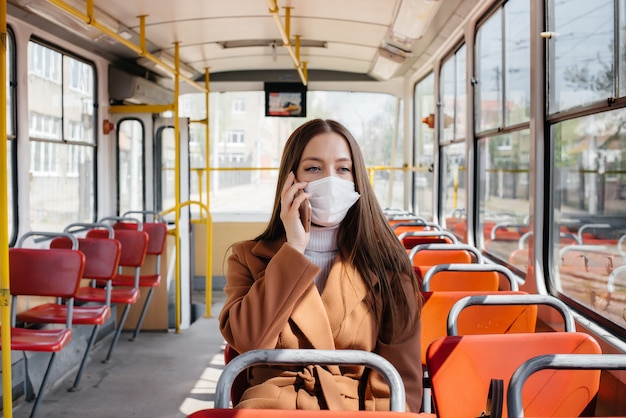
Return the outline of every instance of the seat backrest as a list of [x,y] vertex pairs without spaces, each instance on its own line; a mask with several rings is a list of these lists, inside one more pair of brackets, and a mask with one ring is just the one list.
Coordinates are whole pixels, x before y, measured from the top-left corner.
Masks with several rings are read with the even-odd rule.
[[476,305],[487,306],[522,306],[541,305],[548,306],[558,311],[563,319],[564,332],[576,332],[576,327],[574,318],[570,309],[565,303],[553,296],[548,295],[530,294],[505,294],[504,291],[489,295],[476,295],[466,296],[456,301],[450,309],[447,320],[448,335],[458,335],[458,319],[462,311],[469,307]]
[[[458,333],[462,335],[479,334],[496,334],[534,332],[536,327],[537,311],[537,305],[511,305],[509,306],[481,306],[469,307],[460,314],[457,321]],[[424,292],[424,302],[421,313],[421,334],[422,364],[426,365],[426,351],[429,345],[438,338],[448,336],[448,316],[451,308],[457,301],[467,296],[480,296],[496,294],[515,295],[526,295],[526,292],[516,291],[486,292],[460,291],[446,291],[444,292]]]
[[442,264],[436,265],[426,271],[423,278],[422,287],[422,291],[496,291],[500,289],[500,284],[501,278],[508,283],[509,289],[514,291],[519,289],[517,281],[513,273],[505,267],[495,264],[453,263],[451,264]]
[[405,213],[403,214],[399,214],[391,215],[387,217],[388,222],[391,227],[399,223],[414,222],[420,222],[424,223],[428,222],[426,218],[417,215]]
[[[233,380],[230,394],[233,405],[238,404],[245,390],[249,387],[247,379],[247,374],[244,372],[242,372]],[[226,344],[224,350],[224,360],[225,364],[227,364],[240,354],[228,344]]]
[[[556,354],[554,355],[541,355],[528,360],[521,365],[514,373],[510,382],[507,395],[508,407],[508,416],[518,418],[524,417],[522,394],[522,388],[527,379],[533,374],[541,370],[550,369],[621,370],[626,370],[626,355],[622,354]],[[596,389],[590,394],[593,395],[599,388],[600,373],[594,376],[593,387],[592,382],[588,383],[591,390]]]
[[[121,244],[121,251],[119,263],[119,266],[140,268],[145,258],[147,252],[148,240],[148,235],[145,231],[141,231],[134,229],[115,229],[114,237]],[[108,238],[108,231],[99,229],[92,229],[87,232],[87,238]]]
[[149,237],[147,250],[147,254],[152,255],[161,255],[165,249],[165,245],[167,236],[167,224],[160,222],[152,222],[148,223],[143,223],[143,230],[147,233]]
[[314,410],[262,409],[242,408],[234,409],[214,408],[196,411],[186,417],[189,418],[432,418],[432,415],[419,413],[405,412],[400,413],[395,411],[370,411],[348,410]]
[[231,389],[234,380],[241,372],[254,365],[288,365],[292,364],[309,365],[360,365],[368,367],[380,373],[386,381],[390,390],[390,411],[405,412],[406,404],[406,395],[403,382],[399,373],[391,363],[380,355],[369,351],[355,350],[288,349],[258,349],[242,353],[233,358],[224,368],[216,384],[215,397],[215,408],[225,408],[229,406]]
[[441,227],[437,224],[422,221],[418,220],[419,221],[407,221],[396,223],[391,226],[392,230],[396,236],[406,232],[429,231],[441,230]]
[[466,244],[422,244],[414,247],[409,254],[414,266],[422,266],[426,265],[431,266],[441,264],[464,263],[483,263],[482,255],[476,248]]
[[70,298],[74,296],[80,284],[80,280],[83,276],[85,257],[81,251],[69,249],[47,249],[9,248],[9,267],[10,291],[12,295],[43,296]]
[[[598,354],[602,351],[594,338],[586,334],[575,332],[547,332],[527,334],[496,334],[453,336],[443,337],[434,341],[427,349],[426,362],[432,386],[432,392],[437,415],[441,417],[478,417],[485,408],[491,379],[503,379],[505,387],[505,394],[512,375],[517,368],[528,359],[542,354]],[[590,384],[594,379],[594,371],[548,371],[535,374],[526,382],[523,397],[524,410],[531,416],[579,416],[592,399],[594,391]],[[506,400],[504,400],[503,411],[507,410]]]
[[417,278],[421,281],[431,267],[441,264],[458,264],[481,263],[483,262],[482,256],[476,248],[466,244],[421,244],[412,248],[409,253],[409,258],[411,259]]
[[447,231],[411,231],[398,234],[398,239],[404,244],[405,249],[409,250],[416,246],[421,244],[442,243],[446,243],[450,244],[454,243],[458,243],[458,241],[454,235]]
[[[85,256],[84,278],[99,280],[107,280],[112,278],[117,272],[121,251],[121,246],[118,240],[113,239],[91,238],[78,238],[79,249]],[[71,248],[71,242],[68,238],[62,237],[58,237],[51,241],[50,248]]]

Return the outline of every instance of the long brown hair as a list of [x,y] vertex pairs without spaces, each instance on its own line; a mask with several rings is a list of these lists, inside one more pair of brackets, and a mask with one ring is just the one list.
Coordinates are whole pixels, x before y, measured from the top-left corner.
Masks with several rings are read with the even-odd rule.
[[[280,218],[281,190],[289,173],[297,171],[305,147],[312,138],[320,134],[333,132],[341,136],[348,142],[351,152],[355,189],[361,196],[348,212],[338,229],[338,240],[339,254],[343,261],[354,266],[364,279],[372,294],[378,295],[382,303],[382,310],[390,312],[394,329],[391,333],[392,340],[407,327],[414,330],[417,325],[417,317],[410,318],[410,306],[408,298],[402,287],[400,278],[403,274],[413,279],[414,295],[418,300],[418,314],[421,309],[421,299],[414,271],[404,248],[391,230],[370,184],[367,169],[359,146],[352,134],[341,124],[333,120],[314,119],[303,124],[292,133],[286,143],[281,160],[272,215],[266,229],[254,240],[263,241],[274,241],[285,237],[284,227]],[[376,310],[381,309],[374,302],[371,307]],[[380,285],[375,286],[376,279]]]

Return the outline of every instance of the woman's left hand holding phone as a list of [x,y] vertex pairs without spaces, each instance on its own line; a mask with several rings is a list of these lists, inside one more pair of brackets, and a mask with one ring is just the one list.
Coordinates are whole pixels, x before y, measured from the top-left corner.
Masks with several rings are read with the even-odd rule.
[[309,193],[304,192],[304,187],[308,184],[305,182],[298,182],[295,177],[295,173],[290,172],[281,192],[281,208],[280,217],[283,223],[285,229],[287,241],[294,248],[303,253],[309,241],[310,235],[306,230],[301,219],[299,208],[304,201],[310,197]]

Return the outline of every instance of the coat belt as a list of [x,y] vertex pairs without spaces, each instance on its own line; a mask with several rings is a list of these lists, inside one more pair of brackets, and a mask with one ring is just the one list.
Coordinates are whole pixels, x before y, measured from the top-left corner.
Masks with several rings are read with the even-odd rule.
[[332,410],[359,409],[358,393],[359,381],[349,377],[331,373],[328,369],[318,365],[310,365],[296,371],[262,367],[255,367],[250,372],[250,384],[271,385],[278,386],[279,388],[291,386],[296,390],[296,405],[291,406],[285,405],[280,406],[288,409],[311,409],[311,397],[317,398],[319,407]]

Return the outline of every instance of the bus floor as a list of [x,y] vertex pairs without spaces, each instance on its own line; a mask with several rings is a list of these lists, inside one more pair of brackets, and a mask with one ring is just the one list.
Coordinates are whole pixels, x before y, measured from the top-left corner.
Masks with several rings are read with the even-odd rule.
[[[141,332],[135,342],[129,341],[130,333],[122,333],[111,359],[107,364],[101,363],[108,349],[111,337],[106,338],[95,346],[83,373],[79,392],[67,392],[75,377],[76,369],[47,389],[38,411],[37,418],[83,417],[100,418],[121,417],[182,418],[197,410],[213,407],[215,385],[224,365],[223,357],[224,341],[219,331],[218,315],[223,303],[223,293],[214,291],[211,316],[197,319],[188,329],[177,332]],[[28,417],[33,403],[20,400],[14,404],[13,416],[17,418]]]

